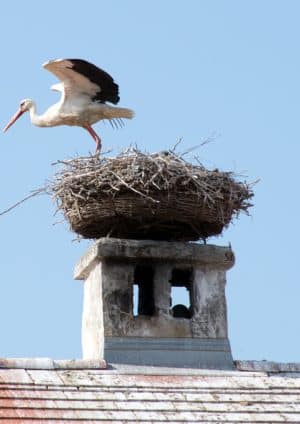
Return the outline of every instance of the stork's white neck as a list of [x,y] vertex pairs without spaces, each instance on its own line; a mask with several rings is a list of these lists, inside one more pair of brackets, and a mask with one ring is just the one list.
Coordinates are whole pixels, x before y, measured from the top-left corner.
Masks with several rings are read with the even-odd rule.
[[36,105],[33,101],[32,104],[32,105],[29,110],[30,118],[33,125],[38,126],[45,126],[45,121],[44,123],[43,115],[38,115],[36,112]]

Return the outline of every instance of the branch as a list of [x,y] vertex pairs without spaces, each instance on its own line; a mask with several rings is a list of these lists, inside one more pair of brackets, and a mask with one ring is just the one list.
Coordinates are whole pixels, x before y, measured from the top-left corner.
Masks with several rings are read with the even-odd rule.
[[32,193],[28,195],[24,198],[0,213],[0,217],[1,216],[9,212],[18,206],[31,198],[46,192],[48,188],[44,187],[33,191]]

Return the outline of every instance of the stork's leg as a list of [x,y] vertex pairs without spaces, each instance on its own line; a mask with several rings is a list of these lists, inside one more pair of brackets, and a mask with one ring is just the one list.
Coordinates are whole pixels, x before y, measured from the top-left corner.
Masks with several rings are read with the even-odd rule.
[[98,155],[100,154],[101,148],[101,139],[93,129],[90,125],[86,125],[84,128],[88,131],[93,138],[96,143],[96,149],[95,154]]

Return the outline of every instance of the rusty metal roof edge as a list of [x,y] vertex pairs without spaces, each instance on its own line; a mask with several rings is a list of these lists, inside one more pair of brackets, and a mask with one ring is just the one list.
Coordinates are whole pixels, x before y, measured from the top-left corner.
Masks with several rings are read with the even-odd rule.
[[33,369],[48,370],[79,369],[83,370],[96,369],[107,369],[107,364],[105,360],[100,360],[74,359],[56,360],[49,358],[40,357],[38,358],[0,358],[0,369]]

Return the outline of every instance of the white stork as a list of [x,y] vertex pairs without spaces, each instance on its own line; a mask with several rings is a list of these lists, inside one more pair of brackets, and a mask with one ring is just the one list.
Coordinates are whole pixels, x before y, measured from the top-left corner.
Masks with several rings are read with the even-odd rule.
[[104,119],[108,120],[115,126],[122,125],[122,118],[132,119],[134,115],[133,110],[108,105],[106,102],[117,104],[119,101],[119,90],[118,86],[110,75],[101,69],[90,63],[84,60],[78,59],[60,59],[47,62],[42,66],[53,73],[61,82],[53,85],[51,89],[61,92],[61,100],[47,109],[45,113],[41,115],[37,115],[35,102],[30,99],[25,99],[20,102],[20,106],[18,110],[3,130],[4,132],[9,129],[24,112],[29,111],[31,120],[34,125],[42,127],[48,127],[62,125],[79,126],[85,128],[93,138],[96,143],[96,154],[99,154],[101,149],[101,140],[92,127],[93,124]]

